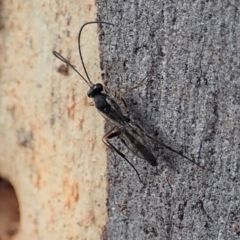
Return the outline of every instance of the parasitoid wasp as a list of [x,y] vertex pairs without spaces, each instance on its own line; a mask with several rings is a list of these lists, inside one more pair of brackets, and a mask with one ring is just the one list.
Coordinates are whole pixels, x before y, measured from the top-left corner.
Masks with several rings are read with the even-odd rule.
[[[81,37],[82,31],[84,27],[90,24],[102,24],[113,25],[112,23],[99,21],[94,21],[85,23],[80,29],[78,36],[78,49],[80,58],[86,77],[86,78],[65,58],[57,52],[53,50],[53,54],[60,60],[69,66],[86,82],[89,87],[87,94],[88,97],[93,99],[95,106],[101,115],[108,121],[113,124],[112,129],[105,134],[102,139],[104,144],[130,164],[130,165],[134,170],[141,181],[138,171],[122,152],[108,140],[118,137],[123,144],[135,155],[140,158],[145,159],[149,164],[153,166],[158,166],[156,158],[152,152],[150,147],[148,146],[146,138],[154,142],[163,146],[171,151],[176,153],[189,161],[194,164],[202,168],[204,168],[198,164],[194,161],[168,146],[159,140],[152,137],[144,131],[144,129],[138,124],[137,124],[124,114],[121,108],[115,100],[106,93],[104,91],[103,85],[100,83],[92,83],[87,72],[83,59],[81,49]],[[121,99],[125,105],[126,106],[125,100]]]

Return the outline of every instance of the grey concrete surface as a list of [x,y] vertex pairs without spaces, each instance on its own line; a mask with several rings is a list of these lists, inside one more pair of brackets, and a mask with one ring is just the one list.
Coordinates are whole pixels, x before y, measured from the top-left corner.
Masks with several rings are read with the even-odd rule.
[[106,25],[101,27],[100,36],[102,55],[101,62],[105,84],[112,89],[124,86],[132,87],[147,77],[143,85],[131,92],[126,92],[124,96],[129,104],[131,117],[151,134],[157,137],[173,148],[182,152],[204,166],[204,170],[190,163],[180,156],[150,142],[158,159],[158,167],[152,167],[147,162],[132,155],[117,140],[113,141],[135,166],[143,180],[143,185],[138,179],[134,171],[125,161],[117,156],[116,160],[110,150],[108,173],[109,182],[108,197],[108,205],[109,221],[106,227],[105,238],[111,240],[174,239],[205,239],[240,239],[240,177],[239,172],[240,160],[240,6],[238,1],[211,1],[205,0],[181,1],[124,1],[102,0],[98,2],[98,20],[114,23],[114,27]]

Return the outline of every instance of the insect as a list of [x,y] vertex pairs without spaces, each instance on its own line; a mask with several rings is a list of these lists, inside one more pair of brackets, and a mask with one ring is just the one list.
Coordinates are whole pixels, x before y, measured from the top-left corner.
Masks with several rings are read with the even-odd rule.
[[[103,24],[114,25],[107,22],[94,21],[85,23],[80,29],[78,36],[78,49],[80,58],[86,77],[86,78],[77,70],[75,66],[70,63],[70,62],[57,52],[53,50],[53,54],[60,60],[69,66],[86,82],[89,87],[87,94],[88,97],[93,99],[95,106],[102,116],[111,123],[113,126],[111,130],[103,136],[102,140],[105,145],[120,156],[129,163],[136,173],[141,181],[138,171],[122,152],[109,141],[109,140],[117,137],[132,153],[138,157],[146,160],[149,164],[153,166],[158,166],[157,161],[151,150],[147,142],[147,138],[156,143],[160,144],[170,150],[178,154],[194,164],[202,168],[199,164],[195,163],[194,161],[168,146],[156,139],[147,134],[141,126],[137,124],[124,114],[121,108],[115,100],[106,93],[103,92],[103,85],[100,83],[92,83],[87,72],[83,59],[81,49],[81,37],[82,31],[84,27],[90,24]],[[122,99],[123,103],[126,105],[124,100]]]

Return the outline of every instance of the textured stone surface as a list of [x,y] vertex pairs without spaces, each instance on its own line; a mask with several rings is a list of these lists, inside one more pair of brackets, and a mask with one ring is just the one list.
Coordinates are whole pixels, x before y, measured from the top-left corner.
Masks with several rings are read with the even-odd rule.
[[[156,150],[159,166],[155,169],[143,160],[133,157],[130,153],[126,153],[129,158],[136,167],[145,184],[140,183],[135,173],[128,164],[118,157],[116,163],[111,153],[109,153],[109,198],[108,202],[109,220],[106,232],[107,240],[144,239],[239,239],[240,200],[239,169],[240,151],[240,14],[238,1],[135,1],[107,1],[99,1],[99,19],[113,23],[115,27],[103,26],[101,38],[103,76],[108,87],[113,88],[124,85],[133,86],[148,77],[145,85],[125,95],[131,110],[131,116],[149,132],[158,136],[163,142],[184,153],[214,173],[199,168],[173,153],[161,147]],[[113,142],[125,153],[124,147],[117,141]]]

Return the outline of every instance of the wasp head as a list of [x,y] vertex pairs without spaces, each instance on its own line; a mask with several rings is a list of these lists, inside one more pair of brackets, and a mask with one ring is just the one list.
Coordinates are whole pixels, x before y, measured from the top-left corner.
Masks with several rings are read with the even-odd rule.
[[103,85],[100,83],[96,83],[98,84],[95,84],[91,87],[87,93],[87,94],[89,98],[93,98],[97,95],[101,93],[103,90]]

